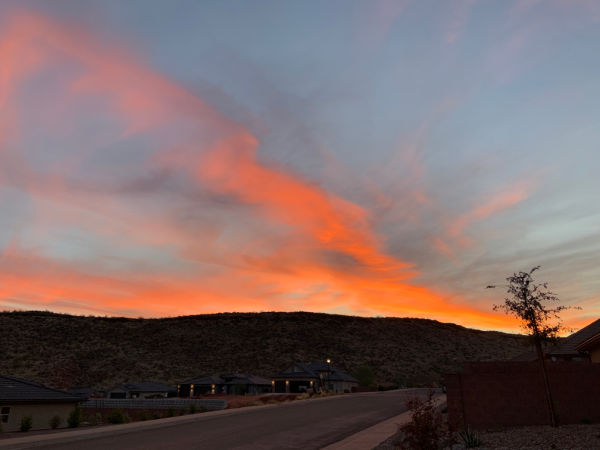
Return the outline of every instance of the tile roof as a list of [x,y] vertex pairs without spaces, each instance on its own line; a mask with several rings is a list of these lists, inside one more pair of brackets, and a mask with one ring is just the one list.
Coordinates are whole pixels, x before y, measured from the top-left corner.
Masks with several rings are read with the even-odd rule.
[[271,385],[271,380],[259,376],[242,373],[232,373],[228,374],[222,374],[219,376],[209,376],[188,380],[179,384],[210,385],[214,384],[217,385],[222,385],[227,384],[231,385],[240,384],[263,385]]
[[596,335],[600,334],[600,318],[585,327],[563,339],[556,347],[546,353],[552,356],[575,355],[579,355],[580,353],[577,349],[580,345],[594,337]]
[[233,385],[238,384],[261,385],[271,385],[271,380],[261,377],[253,375],[241,373],[233,373],[231,374],[222,374],[221,376],[224,380],[226,384]]
[[224,380],[220,377],[215,375],[213,376],[208,376],[196,378],[184,381],[179,384],[184,385],[193,384],[196,385],[210,385],[214,384],[217,385],[224,384]]
[[330,375],[327,378],[331,381],[340,381],[359,382],[355,378],[339,369],[325,362],[319,362],[315,363],[295,363],[290,369],[296,368],[301,369],[297,371],[289,370],[280,372],[273,377],[278,378],[311,378],[320,379],[320,372],[327,372],[331,371]]
[[81,401],[81,397],[62,391],[50,388],[38,383],[17,378],[0,375],[0,402],[21,403],[48,403],[71,402],[73,403]]
[[141,392],[145,393],[158,392],[173,392],[177,390],[174,387],[154,382],[140,382],[138,383],[124,383],[114,387],[111,391],[121,390],[129,392]]

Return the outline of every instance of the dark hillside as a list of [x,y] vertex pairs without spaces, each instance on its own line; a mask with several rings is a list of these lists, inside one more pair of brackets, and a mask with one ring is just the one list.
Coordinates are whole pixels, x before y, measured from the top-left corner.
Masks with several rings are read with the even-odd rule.
[[332,358],[333,364],[351,372],[360,365],[374,367],[379,382],[392,382],[413,385],[438,382],[442,373],[457,369],[465,361],[509,358],[524,351],[524,337],[496,332],[485,332],[430,320],[402,318],[370,318],[310,313],[233,313],[158,319],[135,319],[73,316],[41,312],[0,312],[0,373],[34,380],[61,388],[76,386],[109,387],[119,382],[149,380],[172,383],[196,376],[233,371],[239,371],[268,376],[285,368],[293,361],[316,361]]

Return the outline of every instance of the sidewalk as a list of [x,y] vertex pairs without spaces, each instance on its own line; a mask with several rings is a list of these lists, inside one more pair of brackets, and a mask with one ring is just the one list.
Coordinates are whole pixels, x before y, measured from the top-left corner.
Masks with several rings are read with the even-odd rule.
[[[393,417],[361,431],[342,440],[323,448],[322,450],[365,450],[372,449],[393,435],[398,431],[398,427],[403,425],[411,420],[411,412],[407,411],[397,416]],[[442,407],[446,402],[446,395],[442,394],[434,399],[435,407]]]

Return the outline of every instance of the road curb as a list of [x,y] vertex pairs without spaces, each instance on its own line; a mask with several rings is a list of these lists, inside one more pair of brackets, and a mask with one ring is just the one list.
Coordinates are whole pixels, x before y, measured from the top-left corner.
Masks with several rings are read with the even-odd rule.
[[[398,427],[403,425],[411,420],[411,412],[407,411],[397,416],[393,417],[361,431],[342,440],[323,448],[322,450],[361,450],[372,449],[393,435],[398,431]],[[446,402],[446,395],[441,395],[433,399],[436,408],[442,407]]]

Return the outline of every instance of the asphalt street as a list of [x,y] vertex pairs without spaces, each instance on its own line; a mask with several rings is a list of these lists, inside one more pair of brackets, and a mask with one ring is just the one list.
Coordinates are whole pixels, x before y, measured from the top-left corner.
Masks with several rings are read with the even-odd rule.
[[346,395],[259,408],[242,408],[223,415],[198,415],[198,420],[185,423],[174,423],[167,426],[148,427],[119,434],[106,433],[71,442],[49,443],[41,446],[37,441],[35,448],[66,450],[172,449],[318,449],[341,440],[375,424],[406,411],[406,401],[409,396],[426,395],[425,390],[365,393]]

